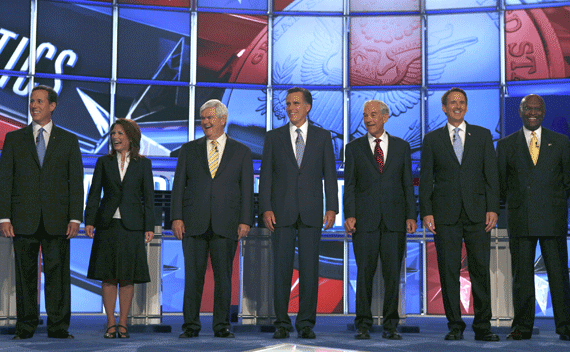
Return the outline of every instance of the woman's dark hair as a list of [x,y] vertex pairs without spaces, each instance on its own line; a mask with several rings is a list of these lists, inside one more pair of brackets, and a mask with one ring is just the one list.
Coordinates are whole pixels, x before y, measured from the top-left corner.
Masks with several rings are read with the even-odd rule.
[[[140,153],[140,149],[141,133],[140,128],[136,122],[132,119],[118,118],[111,126],[111,132],[116,125],[120,125],[124,130],[126,135],[129,140],[130,144],[129,148],[130,158],[136,160],[141,157]],[[116,152],[114,148],[111,148],[110,155],[116,155]]]

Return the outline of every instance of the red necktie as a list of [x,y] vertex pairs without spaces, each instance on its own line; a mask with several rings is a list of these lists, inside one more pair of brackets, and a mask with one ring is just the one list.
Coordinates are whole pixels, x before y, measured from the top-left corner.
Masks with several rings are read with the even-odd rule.
[[380,139],[375,139],[376,144],[374,152],[374,157],[378,165],[380,172],[383,173],[384,161],[384,155],[382,150],[380,146]]

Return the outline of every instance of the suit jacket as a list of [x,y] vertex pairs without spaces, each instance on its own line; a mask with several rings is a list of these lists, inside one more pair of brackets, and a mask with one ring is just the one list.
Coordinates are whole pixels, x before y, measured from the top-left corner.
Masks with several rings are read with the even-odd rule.
[[260,174],[259,194],[260,212],[273,211],[276,219],[276,227],[289,226],[294,224],[300,215],[302,222],[306,225],[314,227],[323,227],[323,190],[322,181],[324,176],[324,184],[326,200],[326,211],[331,210],[338,213],[337,177],[335,159],[330,132],[309,123],[308,127],[305,147],[301,166],[298,167],[293,148],[288,124],[266,133],[264,144]]
[[[95,168],[85,210],[85,224],[94,226],[98,228],[107,228],[110,223],[117,208],[119,208],[122,222],[127,229],[135,231],[154,231],[154,187],[151,160],[142,156],[137,160],[131,159],[122,182],[120,177],[120,173],[116,155],[105,155],[98,158]],[[102,200],[100,195],[103,189],[104,193]]]
[[536,167],[532,162],[527,144],[522,129],[500,140],[497,145],[501,191],[501,198],[506,200],[508,215],[508,227],[510,236],[566,236],[568,225],[568,208],[567,201],[570,191],[570,142],[567,136],[554,132],[543,127],[539,155]]
[[433,215],[436,224],[454,224],[459,218],[463,206],[470,221],[479,223],[486,221],[486,212],[499,212],[499,185],[496,154],[493,146],[492,137],[489,130],[478,126],[467,124],[466,128],[463,158],[461,165],[457,159],[450,138],[447,123],[446,125],[425,135],[422,149],[419,194],[421,216]]
[[246,224],[251,226],[253,222],[253,166],[250,149],[243,144],[228,137],[215,177],[212,179],[208,166],[207,155],[207,138],[204,137],[184,144],[181,149],[176,168],[172,192],[172,201],[171,216],[172,220],[184,220],[187,236],[197,236],[205,233],[211,222],[213,233],[224,237],[237,239],[237,230],[240,223]]
[[83,166],[77,136],[58,127],[54,124],[51,133],[44,160],[43,167],[40,167],[32,125],[7,133],[0,160],[0,218],[9,218],[14,228],[14,234],[29,235],[36,233],[43,213],[44,228],[49,235],[66,235],[68,222],[72,219],[82,221],[83,217]]
[[398,232],[406,232],[406,219],[416,219],[416,207],[412,177],[410,146],[405,140],[388,135],[389,150],[382,173],[380,173],[369,143],[367,134],[347,144],[345,152],[344,189],[343,201],[345,218],[355,217],[357,231],[369,232],[377,229],[382,220],[389,231]]

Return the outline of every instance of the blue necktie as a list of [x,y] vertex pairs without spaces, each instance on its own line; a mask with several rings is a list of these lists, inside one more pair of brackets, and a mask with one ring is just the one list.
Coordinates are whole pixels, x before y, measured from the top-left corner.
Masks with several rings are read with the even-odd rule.
[[43,127],[39,129],[37,138],[36,143],[36,147],[40,164],[40,166],[43,166],[43,163],[46,151],[46,147],[45,143],[44,134],[43,134],[45,130]]
[[463,147],[461,138],[459,135],[460,128],[456,127],[454,130],[453,141],[453,148],[460,164],[462,163]]
[[304,152],[305,144],[305,143],[301,134],[301,130],[299,128],[295,131],[297,132],[296,145],[296,158],[298,166],[299,168],[301,165],[302,160]]

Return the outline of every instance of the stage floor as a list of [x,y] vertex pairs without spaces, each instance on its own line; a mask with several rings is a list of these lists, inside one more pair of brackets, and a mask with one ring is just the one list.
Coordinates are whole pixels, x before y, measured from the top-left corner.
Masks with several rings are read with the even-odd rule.
[[470,325],[472,319],[466,318],[467,328],[464,335],[466,339],[459,341],[443,341],[447,330],[445,317],[408,317],[406,325],[419,327],[420,333],[402,333],[403,341],[389,341],[381,338],[381,332],[371,332],[371,340],[354,340],[354,331],[348,330],[347,325],[353,323],[353,317],[335,316],[318,316],[315,331],[317,338],[313,340],[298,339],[296,332],[292,332],[290,338],[282,340],[274,340],[270,332],[246,332],[247,329],[236,328],[236,339],[215,338],[211,329],[211,316],[205,315],[201,317],[202,329],[199,337],[190,339],[179,339],[177,335],[181,332],[182,316],[165,316],[163,325],[172,326],[172,333],[152,333],[133,328],[130,339],[124,340],[103,338],[105,318],[101,316],[72,316],[70,332],[75,336],[75,340],[59,340],[47,338],[44,326],[39,328],[33,338],[20,341],[11,341],[12,335],[4,334],[0,335],[0,351],[67,351],[72,352],[95,351],[145,351],[167,352],[182,351],[259,351],[278,352],[301,351],[305,352],[376,351],[383,349],[394,351],[414,351],[431,352],[500,350],[505,351],[559,351],[570,350],[570,341],[561,341],[555,331],[553,319],[537,319],[535,325],[541,331],[530,340],[518,341],[506,341],[507,328],[494,329],[501,337],[501,342],[485,342],[475,341]]

